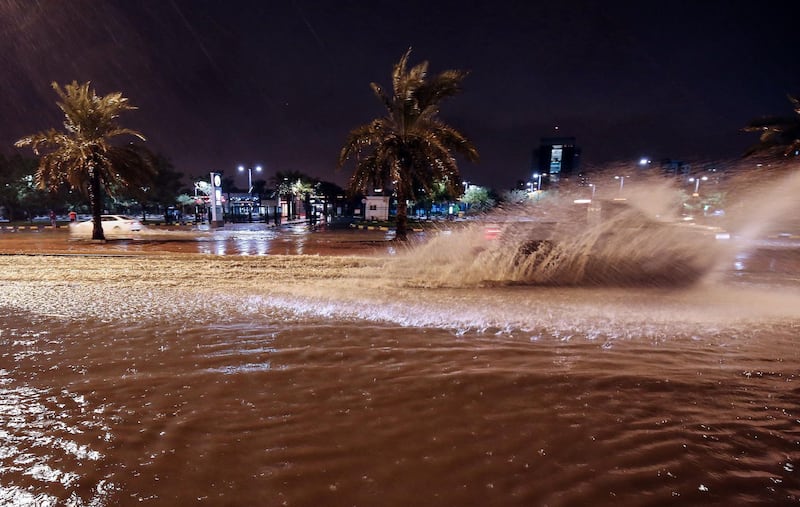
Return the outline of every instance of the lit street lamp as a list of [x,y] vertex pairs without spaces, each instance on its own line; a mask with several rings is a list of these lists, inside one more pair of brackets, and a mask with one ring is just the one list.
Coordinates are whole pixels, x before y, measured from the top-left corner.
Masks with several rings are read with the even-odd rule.
[[542,174],[540,173],[534,173],[532,177],[537,178],[536,195],[537,195],[536,199],[537,201],[541,198],[540,197],[542,191],[541,189],[542,181]]
[[[252,179],[252,174],[253,168],[247,168],[248,176],[248,194],[252,195],[253,188]],[[241,165],[237,168],[239,172],[245,172],[245,167]],[[256,172],[261,172],[263,168],[259,165],[255,167]]]
[[621,196],[623,188],[625,176],[614,176],[614,178],[619,180],[620,182],[619,192]]
[[693,196],[698,198],[699,194],[699,186],[701,181],[707,181],[709,177],[705,176],[701,176],[703,177],[696,177],[698,178],[693,177],[689,178],[688,182],[695,182],[695,190]]
[[532,177],[537,178],[537,183],[536,190],[541,190],[542,178],[542,174],[538,173],[534,173]]

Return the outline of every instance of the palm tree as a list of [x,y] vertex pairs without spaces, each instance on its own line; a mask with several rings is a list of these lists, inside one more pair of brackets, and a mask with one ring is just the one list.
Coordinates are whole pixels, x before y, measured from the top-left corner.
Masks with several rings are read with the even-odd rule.
[[355,157],[355,169],[350,181],[350,192],[365,192],[374,188],[393,188],[397,198],[397,216],[396,237],[401,240],[407,239],[407,201],[432,192],[435,182],[443,182],[453,198],[461,194],[460,176],[453,151],[460,153],[472,162],[478,159],[478,151],[461,133],[441,121],[438,117],[440,103],[446,98],[453,96],[461,91],[461,84],[467,72],[456,70],[447,70],[429,79],[427,75],[428,62],[423,62],[407,70],[410,48],[394,67],[392,74],[393,94],[388,96],[377,83],[371,83],[372,90],[386,108],[386,115],[351,131],[340,153],[338,167],[342,167],[351,157]]
[[800,156],[800,100],[792,96],[787,96],[793,105],[795,116],[789,117],[780,117],[776,116],[766,117],[754,120],[742,130],[749,132],[760,132],[759,142],[746,152],[745,156],[755,155],[778,156],[788,157],[793,156]]
[[121,127],[117,123],[118,116],[123,112],[135,109],[118,91],[99,98],[88,82],[80,85],[74,81],[63,88],[53,81],[52,86],[61,100],[56,103],[65,115],[64,132],[51,129],[25,137],[14,143],[18,147],[30,145],[36,155],[41,155],[35,178],[37,187],[55,190],[65,184],[84,193],[88,198],[93,217],[92,240],[104,240],[101,219],[103,203],[102,192],[113,193],[115,188],[148,185],[155,173],[152,155],[141,146],[130,144],[122,146],[111,145],[111,141],[118,136],[129,135],[144,141],[144,137],[137,131]]
[[277,171],[271,179],[276,191],[278,198],[285,197],[287,205],[286,216],[293,219],[295,214],[294,203],[294,197],[301,194],[307,187],[313,187],[313,179],[300,171],[290,170],[286,171]]

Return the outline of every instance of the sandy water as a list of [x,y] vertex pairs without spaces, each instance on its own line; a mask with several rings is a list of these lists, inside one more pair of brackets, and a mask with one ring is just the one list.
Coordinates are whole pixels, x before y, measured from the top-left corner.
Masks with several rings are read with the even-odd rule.
[[[769,239],[769,227],[786,229],[797,208],[800,171],[766,188],[751,178],[738,187],[747,205],[727,207],[736,240],[719,242],[709,228],[689,226],[663,214],[675,206],[670,192],[655,193],[653,184],[644,185],[637,208],[579,231],[568,192],[563,209],[554,201],[535,206],[531,213],[486,217],[498,223],[499,238],[488,240],[481,224],[430,234],[423,243],[397,249],[381,237],[345,245],[344,236],[304,231],[225,231],[199,242],[164,238],[52,248],[34,235],[1,239],[0,274],[0,504],[13,506],[242,505],[351,506],[790,505],[800,503],[800,347],[800,247],[795,239]],[[626,202],[637,203],[635,185],[626,179]]]
[[0,258],[4,281],[0,306],[0,504],[11,505],[766,505],[795,504],[800,496],[800,391],[798,387],[800,292],[796,274],[800,259],[794,248],[754,250],[707,282],[690,287],[566,287],[483,284],[457,287],[444,283],[428,286],[408,274],[409,260],[383,256],[357,257],[286,256],[230,257],[194,255],[130,256],[8,256]]

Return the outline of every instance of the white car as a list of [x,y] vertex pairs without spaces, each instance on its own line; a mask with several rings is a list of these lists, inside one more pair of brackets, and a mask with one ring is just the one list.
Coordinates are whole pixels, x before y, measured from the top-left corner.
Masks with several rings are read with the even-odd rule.
[[[108,239],[112,238],[117,239],[129,239],[133,238],[133,233],[140,232],[142,228],[141,222],[134,218],[123,215],[101,215],[101,222],[104,235]],[[93,223],[91,218],[81,222],[70,224],[70,234],[74,236],[83,237],[91,237],[93,230]]]

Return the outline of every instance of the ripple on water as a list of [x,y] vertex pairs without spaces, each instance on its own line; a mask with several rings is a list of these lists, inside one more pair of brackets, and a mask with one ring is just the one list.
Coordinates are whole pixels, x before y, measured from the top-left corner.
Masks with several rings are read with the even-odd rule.
[[[243,261],[153,259],[151,266],[112,259],[79,260],[60,273],[34,269],[10,279],[0,294],[0,308],[9,307],[0,336],[1,493],[11,505],[109,504],[112,500],[223,499],[230,504],[255,505],[286,502],[300,505],[351,504],[405,505],[410,490],[431,504],[529,505],[539,503],[577,505],[591,501],[597,505],[683,502],[689,504],[797,499],[797,398],[795,378],[798,294],[785,290],[704,286],[678,290],[498,286],[421,288],[412,286],[370,261],[278,258]],[[193,486],[188,499],[182,480]]]
[[68,391],[36,388],[14,378],[10,372],[3,370],[0,374],[0,464],[0,504],[10,506],[73,505],[78,506],[105,505],[105,500],[117,487],[106,478],[99,480],[87,495],[80,485],[84,474],[95,476],[94,470],[103,459],[103,453],[96,448],[98,442],[105,442],[111,439],[111,429],[104,420],[103,410],[92,407],[83,397]]
[[65,382],[76,369],[67,368],[62,375],[64,344],[61,337],[68,329],[64,322],[14,310],[0,313],[3,324],[0,334],[0,424],[0,504],[12,506],[71,505],[78,506],[103,505],[117,487],[109,477],[98,476],[97,471],[104,468],[105,447],[113,441],[113,434],[104,406],[95,404],[83,394],[68,387]]

